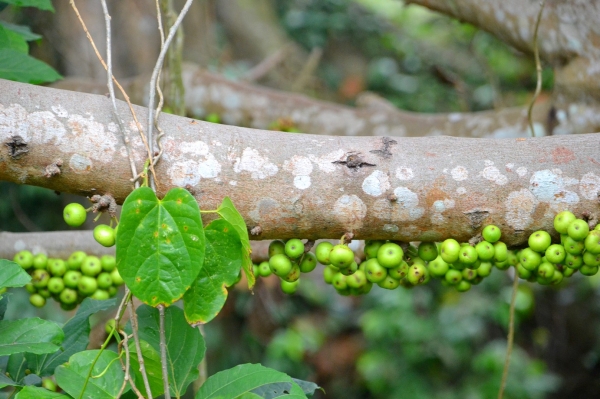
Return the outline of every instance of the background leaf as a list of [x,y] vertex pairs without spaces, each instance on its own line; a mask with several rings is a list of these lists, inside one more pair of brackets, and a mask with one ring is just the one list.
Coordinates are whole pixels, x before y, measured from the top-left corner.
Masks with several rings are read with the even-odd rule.
[[[228,370],[222,371],[208,378],[196,395],[196,399],[238,398],[247,393],[252,393],[261,397],[280,397],[278,396],[260,396],[268,394],[265,390],[263,393],[263,387],[270,386],[278,389],[284,387],[299,398],[306,398],[299,387],[292,391],[293,386],[297,386],[289,376],[280,372],[263,366],[259,364],[243,364]],[[273,391],[273,395],[278,395],[277,391]]]
[[90,298],[86,298],[79,307],[75,316],[65,323],[62,329],[65,337],[60,349],[54,353],[49,354],[37,355],[29,353],[26,354],[27,366],[31,371],[41,376],[53,375],[56,367],[68,361],[69,357],[78,352],[83,351],[87,348],[89,341],[90,328],[89,317],[97,312],[108,309],[116,305],[116,298],[105,300],[94,300]]
[[4,259],[0,259],[0,288],[9,287],[21,287],[27,284],[31,280],[31,276],[26,272],[15,262]]
[[216,219],[205,228],[206,244],[206,252],[203,268],[189,290],[184,294],[184,310],[187,321],[191,324],[199,322],[206,323],[213,319],[223,307],[228,295],[227,287],[236,282],[242,265],[242,245],[238,234],[231,224],[223,219]]
[[7,29],[0,25],[0,49],[8,48],[13,49],[26,54],[28,53],[29,47],[27,43],[23,37],[19,34],[13,31]]
[[255,283],[255,277],[252,270],[253,264],[250,255],[252,251],[251,248],[246,224],[244,220],[229,197],[225,197],[216,212],[224,219],[233,225],[239,235],[243,249],[242,256],[243,254],[243,261],[242,266],[248,281],[248,285],[251,290]]
[[32,32],[29,26],[13,24],[5,21],[0,21],[0,25],[7,29],[12,31],[20,35],[24,40],[28,41],[32,41],[37,40],[42,38],[42,36],[38,34]]
[[15,386],[20,385],[15,381],[14,381],[3,373],[0,373],[0,388],[3,388],[7,386]]
[[[90,378],[86,387],[83,397],[87,398],[102,399],[112,399],[116,398],[124,380],[124,374],[120,363],[117,359],[118,355],[110,350],[104,350],[100,355],[96,363],[93,368],[92,376],[97,376],[106,371],[100,378]],[[70,358],[68,363],[57,367],[55,375],[57,384],[66,392],[73,397],[78,398],[80,394],[92,364],[97,355],[100,350],[90,350],[77,353]]]
[[[173,306],[165,309],[165,323],[169,381],[172,394],[179,396],[184,394],[189,384],[197,379],[199,373],[197,367],[204,356],[205,350],[204,340],[198,329],[192,327],[187,324],[183,312],[180,308]],[[144,305],[137,308],[138,320],[138,330],[140,339],[148,343],[160,354],[159,337],[159,315],[157,309]]]
[[53,353],[59,349],[58,345],[64,340],[64,333],[56,323],[38,318],[27,318],[13,321],[0,321],[0,356],[8,355],[21,352],[30,352],[39,354],[46,353]]
[[51,0],[2,0],[2,2],[13,5],[24,7],[34,7],[43,10],[50,11],[54,12],[55,11],[52,5]]
[[62,394],[50,391],[46,389],[38,387],[32,386],[26,386],[21,391],[16,394],[15,399],[69,399],[69,396]]
[[[148,380],[152,394],[155,398],[164,392],[164,387],[162,379],[162,373],[160,353],[156,350],[147,342],[143,340],[140,340],[140,345]],[[129,346],[130,352],[130,357],[131,369],[133,372],[134,381],[136,381],[136,385],[145,393],[142,376],[139,370],[139,364],[137,356],[137,350],[135,346],[135,342],[130,342]]]
[[36,59],[28,55],[13,49],[0,49],[0,78],[4,79],[33,84],[37,84],[49,82],[53,82],[62,78],[55,70],[43,62]]
[[205,239],[197,202],[191,194],[184,189],[176,188],[169,191],[163,200],[158,200],[151,188],[143,187],[133,191],[127,198],[123,205],[117,238],[117,266],[121,275],[133,294],[145,303],[154,306],[161,304],[169,305],[181,298],[194,281],[203,265]]

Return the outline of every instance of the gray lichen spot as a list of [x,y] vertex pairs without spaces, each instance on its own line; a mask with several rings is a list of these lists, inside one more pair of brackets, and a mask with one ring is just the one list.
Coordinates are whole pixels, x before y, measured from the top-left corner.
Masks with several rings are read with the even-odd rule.
[[76,173],[80,174],[85,173],[89,173],[91,170],[93,165],[91,159],[85,156],[78,154],[73,154],[69,161],[69,167]]
[[355,195],[341,195],[334,204],[333,213],[338,221],[342,224],[344,228],[351,230],[362,228],[363,220],[367,213],[367,207],[359,197]]

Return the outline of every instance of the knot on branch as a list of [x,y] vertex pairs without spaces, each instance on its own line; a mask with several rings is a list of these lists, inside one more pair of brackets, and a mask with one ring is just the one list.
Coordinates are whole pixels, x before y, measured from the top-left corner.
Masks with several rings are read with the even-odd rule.
[[45,170],[44,177],[49,178],[53,176],[58,175],[62,172],[60,168],[62,167],[63,163],[62,159],[58,159],[51,163],[50,165],[46,166]]
[[20,158],[22,155],[28,152],[28,145],[20,135],[16,135],[9,138],[5,143],[9,150],[9,154],[11,158],[16,159]]
[[95,195],[90,198],[90,201],[95,204],[92,207],[92,213],[103,212],[108,212],[111,217],[116,218],[117,204],[114,198],[109,194],[103,195]]

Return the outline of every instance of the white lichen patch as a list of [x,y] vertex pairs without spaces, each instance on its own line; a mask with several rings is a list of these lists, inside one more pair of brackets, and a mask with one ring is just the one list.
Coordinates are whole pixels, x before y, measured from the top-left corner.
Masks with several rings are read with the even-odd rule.
[[71,156],[69,160],[69,166],[72,171],[78,174],[88,173],[91,171],[93,164],[91,159],[85,156],[76,153]]
[[237,157],[234,166],[234,172],[239,173],[246,172],[250,173],[253,179],[264,179],[270,176],[277,174],[279,168],[266,157],[261,156],[258,150],[248,147],[243,152],[241,157]]
[[51,105],[51,110],[59,117],[65,118],[69,115],[66,109],[59,104],[60,105],[52,106]]
[[86,117],[75,114],[70,114],[67,120],[67,128],[70,130],[64,138],[64,141],[60,144],[65,151],[70,152],[80,152],[93,159],[104,162],[108,162],[112,161],[112,154],[116,151],[116,147],[120,142],[116,134],[105,129],[103,124],[95,121],[93,116]]
[[406,187],[397,187],[393,190],[396,199],[393,203],[386,198],[382,198],[374,202],[372,211],[373,215],[379,219],[395,222],[404,222],[413,221],[423,216],[424,214],[424,208],[419,205],[419,199],[417,194]]
[[363,221],[367,213],[367,207],[359,197],[355,195],[343,195],[337,199],[333,207],[333,213],[336,218],[346,229],[351,230],[362,228]]
[[580,202],[578,194],[567,189],[568,186],[576,185],[580,182],[576,179],[564,177],[559,169],[547,170],[535,171],[530,179],[530,184],[529,189],[539,202],[548,202],[554,209],[561,210],[565,205],[574,205]]
[[383,229],[384,231],[392,233],[395,233],[399,231],[399,227],[397,225],[391,224],[384,224]]
[[232,186],[237,186],[237,181],[233,180],[232,180],[228,182],[230,183],[229,184]]
[[462,166],[457,166],[451,170],[451,175],[454,180],[458,181],[462,181],[467,179],[468,177],[468,173],[467,169]]
[[579,183],[579,189],[582,196],[586,199],[594,201],[600,199],[600,177],[591,172],[584,174]]
[[340,149],[329,153],[320,157],[316,157],[315,155],[308,155],[309,159],[317,165],[320,170],[326,173],[331,173],[336,170],[336,166],[333,162],[340,160],[345,154],[344,150]]
[[294,176],[294,186],[298,189],[303,190],[309,188],[311,185],[311,177],[307,175],[302,175],[298,176]]
[[466,194],[467,191],[465,187],[459,187],[456,189],[456,193],[459,195],[463,195]]
[[446,218],[440,213],[433,213],[430,219],[432,224],[437,225],[442,225],[446,220]]
[[527,168],[523,167],[518,167],[520,168],[517,168],[516,172],[518,175],[518,176],[522,178],[526,176],[528,171],[527,172]]
[[486,161],[487,166],[480,172],[480,176],[499,185],[504,185],[508,182],[508,178],[499,171],[499,169],[491,164],[491,165],[487,163],[491,161]]
[[364,179],[362,186],[363,191],[367,194],[375,197],[379,196],[386,192],[391,186],[387,174],[379,170],[375,170],[371,175]]
[[296,155],[291,158],[292,159],[284,161],[283,169],[291,172],[294,176],[294,186],[299,189],[303,190],[309,188],[311,184],[311,180],[310,175],[313,170],[313,166],[311,161],[308,157]]
[[516,230],[525,230],[533,221],[533,214],[539,202],[529,189],[520,189],[522,190],[510,192],[505,202],[505,210],[506,208],[505,218],[509,226]]
[[396,177],[400,180],[409,180],[413,178],[414,177],[414,173],[412,169],[410,168],[404,167],[400,167],[396,169]]
[[205,143],[199,140],[190,142],[178,142],[171,138],[166,138],[163,142],[163,147],[165,150],[164,157],[170,164],[167,173],[173,185],[182,187],[188,185],[195,186],[203,179],[218,179],[222,166],[216,158],[210,151],[210,147]]

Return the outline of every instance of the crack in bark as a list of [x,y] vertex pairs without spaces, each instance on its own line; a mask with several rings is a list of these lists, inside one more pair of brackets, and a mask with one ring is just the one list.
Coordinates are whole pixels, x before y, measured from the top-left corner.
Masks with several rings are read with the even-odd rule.
[[27,144],[21,136],[15,135],[10,138],[5,144],[9,149],[9,154],[11,158],[15,159],[19,159],[23,155],[28,152],[29,152]]
[[393,145],[397,144],[397,141],[389,138],[390,137],[383,137],[382,140],[383,147],[381,149],[377,150],[371,150],[370,152],[380,156],[384,158],[388,158],[392,156],[392,153],[388,150],[390,150],[390,146]]
[[346,159],[342,161],[334,161],[331,163],[344,165],[350,169],[358,169],[365,166],[369,166],[373,167],[378,165],[366,162],[363,160],[360,153],[352,152],[346,153]]

